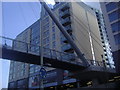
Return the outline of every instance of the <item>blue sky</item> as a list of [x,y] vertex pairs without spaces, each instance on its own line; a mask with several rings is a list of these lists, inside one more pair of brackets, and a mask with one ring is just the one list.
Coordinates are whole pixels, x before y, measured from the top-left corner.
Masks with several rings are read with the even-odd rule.
[[[12,38],[14,38],[20,33],[25,30],[25,29],[36,21],[40,18],[40,5],[38,2],[36,3],[31,2],[33,3],[28,2],[30,3],[25,2],[21,3],[23,2],[18,2],[14,3],[10,2],[5,2],[3,3],[2,4],[2,35],[5,36]],[[0,66],[0,75],[2,74],[2,76],[1,75],[0,78],[1,76],[2,78],[2,80],[0,79],[2,82],[2,88],[7,88],[8,79],[9,71],[9,67],[10,63],[9,65],[10,61],[9,60],[5,60],[1,61],[0,59],[1,68]],[[1,85],[1,82],[0,83]]]
[[[14,38],[20,33],[25,30],[25,29],[36,21],[40,18],[40,6],[39,2],[28,2],[30,3],[26,2],[14,2],[16,3],[10,2],[3,2],[2,5],[2,35],[5,36],[12,38]],[[5,61],[0,60],[0,81],[3,81],[2,82],[2,88],[6,88],[7,87],[9,71],[9,65],[10,61],[8,60],[3,60]],[[98,8],[98,4],[90,3],[86,3],[93,6],[97,8]],[[1,80],[1,76],[4,79],[2,80]],[[53,0],[50,2],[53,3]],[[1,86],[1,82],[0,82],[0,86]],[[2,76],[1,75],[2,73]]]

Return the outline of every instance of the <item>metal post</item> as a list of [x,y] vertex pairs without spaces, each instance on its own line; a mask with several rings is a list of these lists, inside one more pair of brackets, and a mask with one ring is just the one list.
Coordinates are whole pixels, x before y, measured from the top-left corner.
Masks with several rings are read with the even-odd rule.
[[14,44],[15,41],[13,39],[12,46],[12,50],[14,50],[14,48],[15,42]]
[[48,13],[49,15],[58,27],[59,29],[66,38],[75,51],[78,56],[82,61],[85,67],[86,65],[86,67],[90,65],[89,64],[85,58],[84,55],[79,49],[74,42],[71,37],[67,32],[68,31],[65,31],[64,27],[62,25],[56,17],[52,12],[50,8],[49,10],[49,8],[44,1],[45,0],[39,0],[42,5]]
[[[42,27],[42,23],[40,23],[40,30],[41,28],[40,33],[41,33],[40,36],[40,44],[41,48],[39,49],[41,50],[40,57],[40,61],[41,59],[40,64],[42,68],[43,66],[43,38],[42,40],[43,36]],[[43,81],[43,79],[41,79],[40,86],[40,90],[44,90]]]

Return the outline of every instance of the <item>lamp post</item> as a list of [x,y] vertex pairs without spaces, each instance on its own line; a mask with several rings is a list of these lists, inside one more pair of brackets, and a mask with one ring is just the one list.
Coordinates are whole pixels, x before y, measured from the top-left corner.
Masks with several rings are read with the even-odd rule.
[[[43,34],[42,29],[43,31],[42,27],[42,23],[40,23],[40,30],[41,28],[40,33],[40,61],[41,69],[43,66]],[[42,77],[41,79],[40,84],[40,90],[44,90],[43,81]],[[41,19],[41,21],[42,21],[42,20]]]

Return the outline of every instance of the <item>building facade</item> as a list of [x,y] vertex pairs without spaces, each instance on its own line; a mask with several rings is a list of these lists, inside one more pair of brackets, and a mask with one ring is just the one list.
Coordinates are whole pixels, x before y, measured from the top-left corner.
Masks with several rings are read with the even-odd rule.
[[[107,44],[108,40],[102,37],[107,35],[104,31],[105,27],[101,28],[100,27],[104,22],[101,24],[98,23],[100,17],[97,17],[97,14],[101,16],[95,9],[89,7],[83,3],[81,2],[77,2],[71,3],[63,2],[59,3],[57,2],[51,9],[57,18],[61,23],[64,27],[65,29],[74,41],[75,43],[84,55],[87,60],[93,60],[95,65],[97,60],[98,61],[102,61],[104,60],[110,64],[106,65],[107,67],[113,67],[114,69],[114,65],[112,66],[113,62],[110,55],[110,50],[109,50],[103,45],[107,45],[104,43],[106,42]],[[65,37],[60,31],[43,7],[42,8],[41,15],[41,19],[36,22],[16,37],[16,40],[23,41],[29,43],[30,43],[29,50],[31,52],[35,53],[39,51],[39,47],[33,46],[36,45],[40,45],[40,36],[42,32],[42,36],[43,44],[44,48],[48,48],[62,52],[70,53],[73,54],[77,55],[76,54],[74,50]],[[9,87],[11,87],[22,88],[22,84],[24,87],[33,88],[40,88],[40,82],[41,80],[39,75],[39,71],[41,67],[37,65],[20,63],[21,62],[11,62],[10,68],[9,83]],[[69,77],[69,73],[72,73],[67,70],[56,69],[56,68],[45,67],[46,71],[47,71],[47,75],[43,82],[45,88],[55,88],[55,86],[59,86],[59,88],[70,88],[77,87],[77,80],[74,78]],[[20,76],[12,78],[14,75],[17,76],[19,68],[21,69],[19,73],[21,73],[23,69],[24,73],[23,76]],[[20,43],[15,43],[14,46],[23,48],[24,45],[18,44]],[[44,50],[43,50],[44,55],[48,51]],[[74,60],[73,58],[69,58],[69,60]],[[26,82],[27,82],[27,86],[24,86]],[[13,63],[16,66],[12,66]],[[105,42],[102,42],[102,41],[106,41]],[[21,68],[24,67],[24,69]],[[78,62],[80,61],[79,59]]]
[[120,2],[101,2],[101,7],[103,14],[106,26],[107,34],[110,42],[111,48],[113,55],[114,60],[117,72],[120,73],[120,55],[119,57],[120,53],[120,12],[119,14],[120,10]]

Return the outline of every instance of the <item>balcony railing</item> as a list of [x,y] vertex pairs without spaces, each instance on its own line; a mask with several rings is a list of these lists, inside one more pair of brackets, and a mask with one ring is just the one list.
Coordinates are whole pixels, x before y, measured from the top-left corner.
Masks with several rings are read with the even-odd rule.
[[62,50],[66,52],[70,50],[73,50],[70,44],[65,44],[62,48]]
[[71,20],[69,16],[68,18],[62,19],[62,21],[61,22],[63,26],[66,26],[71,24]]
[[66,29],[68,33],[71,33],[72,31],[71,25],[69,25],[65,27],[65,31]]
[[68,40],[64,37],[61,38],[61,39],[63,42]]
[[64,5],[61,9],[61,11],[63,11],[64,13],[64,11],[69,9],[70,8],[68,4]]
[[67,11],[61,12],[60,17],[64,19],[65,19],[65,18],[70,16],[70,14],[69,10],[65,10]]

